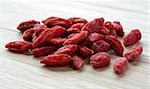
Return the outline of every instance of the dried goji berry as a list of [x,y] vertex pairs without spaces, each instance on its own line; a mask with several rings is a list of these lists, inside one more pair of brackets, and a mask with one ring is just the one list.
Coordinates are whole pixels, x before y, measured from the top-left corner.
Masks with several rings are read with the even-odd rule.
[[75,23],[77,24],[73,24],[68,30],[67,28],[67,32],[71,33],[80,32],[82,28],[84,25],[84,23]]
[[69,44],[78,44],[82,42],[83,40],[87,38],[88,34],[88,32],[86,31],[82,31],[79,33],[77,33],[69,38],[64,42],[64,45]]
[[105,38],[105,36],[101,34],[97,33],[91,33],[89,36],[90,41],[95,42],[100,40],[104,40]]
[[28,29],[33,28],[35,24],[37,24],[41,23],[35,20],[28,20],[30,21],[25,21],[20,23],[17,28],[17,29],[21,31],[22,33]]
[[141,36],[141,32],[137,29],[133,30],[129,33],[129,34],[124,37],[123,42],[125,46],[129,46],[134,44],[140,40],[142,35]]
[[44,46],[46,47],[36,48],[32,50],[32,54],[36,57],[47,55],[55,51],[57,48],[52,46]]
[[110,50],[110,44],[104,41],[105,40],[100,40],[98,41],[93,43],[92,48],[93,51],[94,49],[94,52],[106,52]]
[[82,23],[86,24],[88,21],[86,19],[77,17],[72,17],[68,19],[70,21],[74,24],[78,23]]
[[36,23],[34,27],[36,36],[39,36],[40,33],[48,27],[45,25],[37,24]]
[[74,55],[77,50],[78,46],[77,48],[77,45],[71,44],[67,44],[69,45],[66,45],[58,49],[55,53],[56,54],[65,54]]
[[79,55],[84,58],[90,57],[94,52],[94,51],[84,46],[79,46]]
[[125,53],[125,57],[130,61],[134,61],[138,60],[138,58],[141,54],[143,50],[142,46],[139,44],[137,44],[134,46]]
[[93,32],[101,33],[101,30],[103,26],[104,20],[103,18],[97,18],[92,21],[84,25],[82,29],[84,31],[88,31],[90,33],[95,33]]
[[128,64],[128,62],[127,58],[123,57],[120,57],[116,59],[113,67],[115,73],[118,74],[122,74],[127,70],[129,62]]
[[89,35],[82,43],[81,45],[91,48],[91,47],[93,43],[94,42],[90,41]]
[[71,56],[67,54],[53,54],[49,55],[43,58],[40,62],[41,63],[42,63],[49,66],[65,66],[69,64],[72,60]]
[[49,44],[58,45],[62,45],[65,41],[67,38],[63,38],[57,37],[59,38],[53,38],[49,40],[48,41]]
[[51,27],[55,26],[59,25],[57,26],[63,26],[61,27],[67,28],[71,27],[72,24],[71,21],[68,20],[63,18],[57,17],[51,17],[47,18],[47,19],[42,21],[47,27]]
[[100,33],[104,35],[109,35],[110,34],[110,30],[104,26],[101,27],[103,28],[101,28],[99,33]]
[[32,36],[35,31],[33,28],[31,28],[29,29],[25,31],[24,31],[23,35],[23,39],[26,41],[31,42],[32,40]]
[[110,30],[110,34],[117,37],[117,35],[116,31],[113,26],[113,25],[110,21],[106,21],[104,24],[104,26]]
[[119,23],[121,22],[115,21],[113,22],[113,26],[117,33],[117,36],[122,37],[124,36],[124,31],[122,25]]
[[110,61],[110,55],[108,53],[104,52],[99,52],[95,54],[90,57],[90,65],[91,63],[93,67],[96,68],[101,68],[109,65]]
[[52,38],[53,38],[64,35],[65,31],[65,29],[63,27],[59,26],[55,26],[52,28],[48,28],[43,31],[35,40],[33,43],[33,46],[34,48],[43,46],[45,43],[46,42]]
[[72,69],[79,70],[84,66],[84,62],[82,58],[78,56],[76,56],[76,55],[72,57],[72,61],[71,66],[74,68]]
[[4,46],[10,50],[8,51],[10,51],[18,53],[25,53],[29,51],[29,49],[32,49],[32,44],[28,42],[24,41],[16,41],[12,42],[10,42]]
[[105,40],[109,43],[111,47],[118,55],[122,56],[123,54],[124,49],[122,44],[119,39],[114,36],[109,35],[105,37],[107,38]]

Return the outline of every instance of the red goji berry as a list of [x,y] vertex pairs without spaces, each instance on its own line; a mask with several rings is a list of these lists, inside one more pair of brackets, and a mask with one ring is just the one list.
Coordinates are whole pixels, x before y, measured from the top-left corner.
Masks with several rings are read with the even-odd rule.
[[118,55],[122,56],[124,51],[123,45],[122,44],[119,40],[119,39],[114,36],[109,35],[105,37],[107,38],[105,40],[109,43],[111,47]]
[[52,54],[50,55],[49,55],[43,58],[40,62],[41,63],[42,63],[49,66],[65,66],[69,64],[72,60],[71,56],[70,56],[67,54]]
[[129,33],[129,34],[124,37],[123,42],[125,46],[129,46],[134,44],[138,42],[141,38],[141,36],[142,36],[140,31],[137,29],[133,30]]
[[86,24],[88,21],[86,19],[77,17],[72,17],[68,19],[70,21],[74,24],[78,23],[82,23]]
[[139,44],[137,44],[134,46],[126,52],[124,56],[130,61],[137,61],[139,56],[140,56],[143,50],[142,46]]
[[24,30],[23,37],[23,38],[25,41],[32,42],[32,35],[34,34],[35,30],[32,28],[29,29],[25,31]]
[[90,65],[91,63],[93,67],[96,68],[100,68],[108,66],[110,62],[110,55],[108,53],[104,52],[99,52],[95,54],[90,57]]
[[122,74],[127,70],[129,62],[128,64],[128,62],[127,58],[123,57],[120,57],[116,59],[113,67],[115,73],[118,74]]
[[56,54],[65,54],[74,55],[76,52],[78,47],[76,47],[78,46],[73,44],[70,44],[66,45],[58,49],[55,53]]
[[32,54],[36,57],[47,55],[55,51],[57,48],[52,46],[44,46],[46,47],[36,48],[32,50]]
[[79,33],[77,33],[73,35],[64,42],[64,45],[69,44],[78,44],[82,42],[83,40],[87,38],[88,34],[88,32],[86,31],[82,31]]
[[17,29],[21,31],[22,33],[28,29],[33,28],[35,24],[37,24],[41,23],[35,20],[28,20],[30,21],[25,21],[20,23],[17,28]]
[[16,41],[12,42],[10,42],[4,46],[9,49],[9,51],[15,52],[18,53],[24,53],[29,52],[30,49],[32,49],[32,44],[28,42],[24,41]]
[[76,55],[72,57],[72,61],[71,66],[72,66],[74,70],[81,70],[79,69],[83,68],[84,64],[84,62],[82,58],[78,56],[77,57]]
[[47,27],[51,27],[55,26],[59,25],[57,26],[63,26],[61,27],[67,28],[71,27],[72,24],[71,21],[68,20],[63,18],[57,17],[51,17],[47,18],[47,19],[42,21]]
[[84,58],[90,57],[94,52],[94,51],[84,46],[79,46],[79,55]]
[[110,50],[110,44],[104,41],[105,40],[100,40],[98,41],[93,43],[92,48],[93,51],[94,49],[94,52],[106,52]]

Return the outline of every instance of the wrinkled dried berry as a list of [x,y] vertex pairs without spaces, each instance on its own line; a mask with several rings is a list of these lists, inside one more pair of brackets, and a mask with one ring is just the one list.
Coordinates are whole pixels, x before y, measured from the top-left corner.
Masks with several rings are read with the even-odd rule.
[[101,34],[97,33],[91,33],[89,36],[90,41],[95,42],[100,40],[104,40],[105,38],[105,36]]
[[78,23],[82,23],[86,24],[88,21],[86,19],[77,17],[72,17],[68,19],[70,21],[74,24]]
[[100,40],[98,41],[93,43],[92,48],[93,51],[96,52],[106,52],[110,50],[110,44],[104,41],[104,40]]
[[110,55],[108,53],[104,52],[99,52],[95,54],[90,57],[90,65],[91,63],[93,67],[96,68],[100,68],[108,66],[110,62]]
[[34,34],[35,30],[32,28],[29,29],[25,31],[24,30],[23,37],[23,38],[25,41],[32,42],[32,35]]
[[10,50],[8,51],[10,51],[18,53],[25,53],[29,51],[29,49],[32,49],[32,44],[28,42],[24,41],[16,41],[12,42],[10,42],[4,46]]
[[32,50],[32,54],[36,57],[47,55],[48,55],[56,50],[58,48],[51,46],[44,46],[46,47],[36,48]]
[[115,73],[118,74],[122,74],[127,70],[128,66],[128,64],[129,64],[127,59],[124,57],[120,57],[116,59],[113,67]]
[[28,20],[30,21],[25,21],[20,23],[17,28],[17,29],[21,31],[22,33],[28,29],[33,28],[35,24],[37,24],[41,23],[35,20]]
[[137,44],[134,46],[125,53],[125,57],[130,61],[137,61],[139,56],[140,56],[143,50],[142,46],[138,44]]
[[79,33],[77,33],[69,38],[64,42],[64,45],[69,44],[78,44],[82,42],[83,40],[87,38],[88,34],[88,32],[86,31],[82,31]]
[[116,53],[121,56],[123,55],[124,49],[122,44],[119,40],[119,39],[114,36],[109,35],[105,37],[107,38],[105,40],[109,43],[111,47],[115,52]]
[[36,24],[34,27],[36,36],[39,36],[40,33],[48,27],[46,25]]
[[57,17],[51,17],[47,18],[47,19],[42,21],[47,27],[51,27],[55,26],[59,25],[57,26],[63,26],[61,27],[67,28],[71,27],[72,24],[71,21],[68,20],[63,18]]
[[79,46],[79,55],[84,58],[90,57],[94,52],[94,51],[84,46]]
[[49,44],[58,45],[62,45],[65,41],[67,38],[61,38],[57,37],[59,38],[53,38],[49,40],[48,41]]
[[117,36],[122,37],[124,36],[124,31],[122,25],[119,23],[121,22],[115,21],[114,20],[113,25],[114,29],[116,30]]
[[72,62],[71,66],[74,68],[72,69],[79,70],[82,68],[83,68],[84,64],[84,62],[82,58],[78,56],[76,56],[76,55],[72,57]]
[[58,49],[55,53],[56,54],[65,54],[74,55],[77,50],[78,46],[77,48],[77,45],[69,44],[67,45],[66,45]]
[[104,26],[110,30],[110,34],[117,37],[117,35],[116,31],[113,26],[113,24],[109,21],[108,21],[104,23]]
[[70,56],[67,54],[52,54],[50,55],[49,55],[43,58],[40,62],[41,63],[42,63],[49,66],[65,66],[69,64],[72,60],[71,56]]
[[102,29],[104,23],[104,19],[102,18],[97,18],[92,21],[84,25],[85,26],[81,29],[84,31],[88,31],[90,33],[95,33],[93,32],[101,33],[101,29]]
[[124,37],[123,42],[125,46],[129,46],[134,44],[138,42],[141,38],[141,36],[142,36],[140,31],[137,29],[133,30],[129,33],[129,34]]
[[80,32],[82,28],[84,25],[83,23],[75,23],[77,24],[73,24],[68,30],[67,28],[67,32],[72,33]]
[[56,26],[52,28],[48,28],[43,31],[38,37],[38,39],[37,37],[33,43],[33,46],[34,48],[43,46],[46,42],[52,38],[53,38],[64,35],[65,33],[65,29],[64,28],[59,26]]

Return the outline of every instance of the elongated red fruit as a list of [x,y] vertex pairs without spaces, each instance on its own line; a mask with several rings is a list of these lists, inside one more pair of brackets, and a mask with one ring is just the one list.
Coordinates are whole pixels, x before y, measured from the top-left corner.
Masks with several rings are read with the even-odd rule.
[[138,60],[138,58],[141,54],[143,50],[143,47],[139,44],[137,44],[134,46],[125,53],[125,57],[130,61],[134,61]]

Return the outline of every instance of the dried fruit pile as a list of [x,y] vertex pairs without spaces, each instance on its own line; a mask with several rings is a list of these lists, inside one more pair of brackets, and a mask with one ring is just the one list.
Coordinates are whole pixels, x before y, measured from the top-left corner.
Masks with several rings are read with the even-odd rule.
[[[78,70],[79,70],[84,66],[85,62],[84,58],[89,59],[88,62],[89,63],[95,68],[100,68],[108,66],[110,63],[110,50],[113,50],[119,57],[115,61],[114,66],[114,70],[116,74],[123,74],[126,70],[128,67],[129,62],[137,61],[138,58],[142,52],[143,49],[141,45],[136,43],[141,39],[141,34],[139,30],[137,29],[132,30],[132,31],[123,38],[123,45],[121,42],[118,38],[124,36],[124,31],[122,26],[120,22],[118,21],[114,21],[113,23],[109,21],[104,21],[104,19],[102,18],[97,18],[92,21],[88,22],[86,19],[82,18],[73,17],[68,19],[66,19],[58,17],[50,17],[45,20],[42,21],[43,24],[40,24],[40,22],[35,20],[24,21],[16,28],[22,32],[24,41],[16,41],[8,43],[5,47],[9,49],[9,51],[23,54],[30,53],[36,57],[45,56],[47,56],[41,59],[40,63],[42,63],[49,66],[63,66],[70,65],[73,69]],[[124,46],[129,46],[131,45],[135,45],[130,49],[124,53]]]

